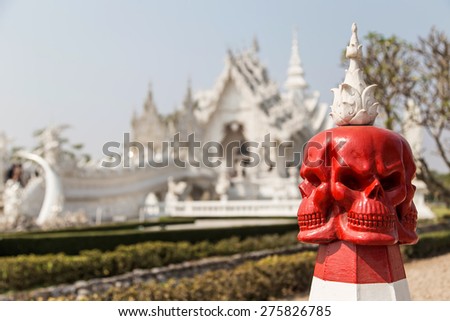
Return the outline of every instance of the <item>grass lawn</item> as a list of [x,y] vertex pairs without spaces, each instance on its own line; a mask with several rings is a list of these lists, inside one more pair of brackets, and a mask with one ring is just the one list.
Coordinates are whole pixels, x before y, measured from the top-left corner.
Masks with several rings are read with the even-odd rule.
[[450,209],[443,205],[431,205],[430,207],[433,212],[435,213],[437,218],[450,218]]

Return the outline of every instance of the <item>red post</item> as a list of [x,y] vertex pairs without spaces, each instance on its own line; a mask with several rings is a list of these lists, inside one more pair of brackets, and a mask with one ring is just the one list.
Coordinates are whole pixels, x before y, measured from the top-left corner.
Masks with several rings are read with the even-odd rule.
[[387,246],[373,246],[359,245],[343,241],[336,241],[319,247],[310,296],[310,300],[410,300],[408,285],[398,244]]

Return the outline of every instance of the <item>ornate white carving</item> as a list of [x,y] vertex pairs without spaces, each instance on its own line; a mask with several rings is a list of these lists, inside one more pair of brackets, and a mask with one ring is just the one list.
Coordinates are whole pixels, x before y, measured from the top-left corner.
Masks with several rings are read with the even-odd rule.
[[62,212],[64,204],[64,192],[62,188],[61,180],[57,174],[50,165],[48,161],[37,155],[23,151],[17,153],[17,156],[34,161],[43,168],[45,175],[46,188],[45,193],[44,201],[38,217],[36,221],[37,225],[43,225],[56,218]]
[[346,50],[346,57],[351,60],[343,83],[339,85],[339,88],[333,88],[334,100],[331,107],[332,111],[330,114],[337,126],[354,125],[372,125],[378,113],[377,111],[379,103],[374,99],[374,90],[376,85],[367,86],[364,80],[363,73],[360,67],[360,62],[362,57],[362,53],[357,34],[357,26],[353,22],[352,29],[352,34],[349,45]]

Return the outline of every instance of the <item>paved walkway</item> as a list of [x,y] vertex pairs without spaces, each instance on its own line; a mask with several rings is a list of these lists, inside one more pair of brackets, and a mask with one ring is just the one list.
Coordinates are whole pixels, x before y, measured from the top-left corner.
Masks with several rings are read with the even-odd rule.
[[450,253],[432,258],[413,261],[405,264],[405,268],[412,298],[414,300],[446,300],[444,301],[450,300]]

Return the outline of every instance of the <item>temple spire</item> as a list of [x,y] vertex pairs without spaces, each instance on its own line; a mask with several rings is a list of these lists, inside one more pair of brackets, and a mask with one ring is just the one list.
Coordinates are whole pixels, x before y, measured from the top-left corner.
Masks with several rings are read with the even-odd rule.
[[186,111],[193,113],[193,109],[194,105],[192,94],[192,83],[190,77],[188,80],[187,88],[185,96],[183,103],[183,106]]
[[255,35],[252,42],[252,49],[254,54],[258,53],[260,49],[258,40],[256,36],[257,35]]
[[147,96],[146,100],[144,104],[144,109],[145,111],[156,110],[156,107],[154,102],[153,93],[152,83],[150,82],[149,84]]
[[136,108],[133,108],[132,121],[132,123],[135,122],[135,121],[138,117],[138,112],[137,114]]
[[293,33],[290,62],[289,60],[288,76],[286,81],[285,86],[288,91],[304,90],[308,86],[304,78],[304,73],[299,53],[297,33],[295,29]]

